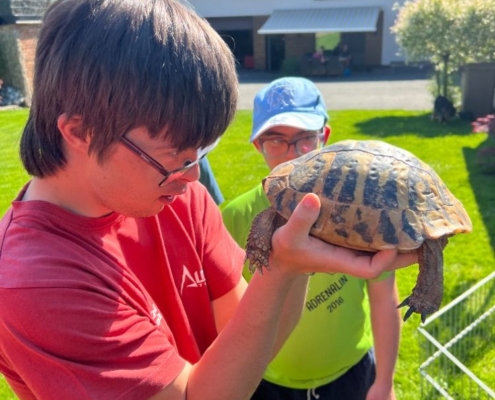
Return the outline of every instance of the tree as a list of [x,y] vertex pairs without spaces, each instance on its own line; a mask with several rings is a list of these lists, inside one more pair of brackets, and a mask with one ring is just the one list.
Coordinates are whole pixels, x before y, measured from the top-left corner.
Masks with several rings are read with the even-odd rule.
[[391,31],[396,34],[396,40],[408,61],[420,61],[429,60],[435,68],[437,93],[452,100],[452,76],[463,64],[475,62],[490,62],[495,60],[495,0],[407,0],[402,6],[396,5],[399,14]]

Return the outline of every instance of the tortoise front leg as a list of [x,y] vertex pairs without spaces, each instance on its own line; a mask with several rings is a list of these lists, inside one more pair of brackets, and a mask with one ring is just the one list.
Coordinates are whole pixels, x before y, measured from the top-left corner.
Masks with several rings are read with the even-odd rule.
[[428,315],[438,310],[441,304],[443,296],[443,250],[447,243],[447,237],[440,237],[442,238],[431,240],[425,240],[418,250],[419,273],[416,284],[411,295],[402,302],[398,307],[410,306],[403,319],[405,322],[413,312],[420,313],[422,322],[424,323]]
[[253,221],[248,237],[246,247],[246,258],[249,262],[249,267],[251,274],[257,269],[261,274],[263,266],[269,269],[269,257],[271,249],[271,239],[275,230],[286,223],[286,219],[282,217],[272,208],[268,208],[257,215]]

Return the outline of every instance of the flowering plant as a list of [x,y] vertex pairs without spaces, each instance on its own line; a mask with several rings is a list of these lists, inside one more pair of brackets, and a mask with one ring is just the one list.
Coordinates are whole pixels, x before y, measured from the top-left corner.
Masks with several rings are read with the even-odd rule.
[[480,117],[475,120],[475,121],[471,123],[472,127],[472,131],[473,133],[484,132],[488,133],[490,136],[495,136],[495,114],[489,114],[484,117]]

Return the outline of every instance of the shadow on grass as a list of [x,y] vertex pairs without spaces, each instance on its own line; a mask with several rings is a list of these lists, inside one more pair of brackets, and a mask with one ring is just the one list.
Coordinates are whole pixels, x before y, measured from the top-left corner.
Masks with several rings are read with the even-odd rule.
[[479,279],[471,278],[466,278],[461,281],[463,282],[458,282],[450,291],[450,297],[454,299],[461,295],[465,292],[470,289],[476,284],[479,282]]
[[476,149],[464,148],[463,152],[469,174],[469,181],[476,199],[477,204],[485,226],[488,233],[491,247],[495,250],[495,170],[483,169],[479,164],[479,159],[478,152],[484,148],[495,145],[495,142],[488,139],[479,145]]
[[355,124],[364,134],[371,135],[377,138],[385,138],[391,136],[414,134],[416,136],[428,138],[449,135],[460,135],[465,136],[471,129],[470,123],[459,119],[455,119],[445,124],[439,123],[431,119],[431,113],[425,113],[413,116],[391,116],[374,118]]

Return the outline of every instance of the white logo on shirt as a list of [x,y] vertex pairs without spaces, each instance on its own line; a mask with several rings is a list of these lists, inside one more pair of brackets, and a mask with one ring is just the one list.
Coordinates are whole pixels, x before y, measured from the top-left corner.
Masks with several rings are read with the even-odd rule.
[[151,311],[150,312],[152,319],[155,324],[155,325],[159,326],[163,318],[163,317],[155,304],[153,304],[153,307]]
[[195,271],[192,275],[190,272],[187,267],[183,264],[183,269],[181,287],[181,294],[182,294],[184,287],[200,287],[204,285],[206,281],[203,270],[197,271]]

